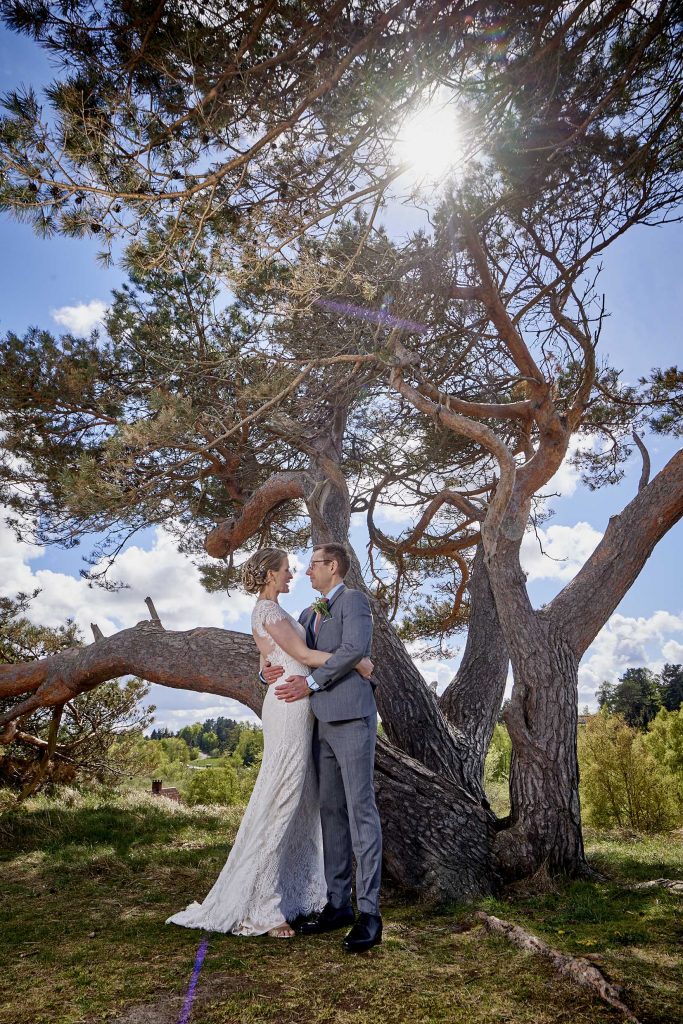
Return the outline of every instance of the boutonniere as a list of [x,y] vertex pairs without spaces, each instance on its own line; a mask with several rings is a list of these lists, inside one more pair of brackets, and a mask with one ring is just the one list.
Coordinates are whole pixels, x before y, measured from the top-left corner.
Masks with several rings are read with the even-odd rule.
[[329,603],[326,598],[321,597],[318,598],[312,603],[311,608],[313,612],[320,615],[322,619],[326,619],[331,618],[331,613]]

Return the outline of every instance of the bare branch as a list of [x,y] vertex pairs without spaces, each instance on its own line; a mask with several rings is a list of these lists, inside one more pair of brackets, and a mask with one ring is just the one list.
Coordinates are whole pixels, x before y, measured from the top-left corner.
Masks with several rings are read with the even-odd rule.
[[476,911],[474,917],[483,924],[484,928],[490,933],[504,937],[517,947],[548,959],[559,973],[593,992],[609,1005],[620,1011],[630,1024],[640,1024],[633,1013],[623,1002],[618,991],[595,966],[582,957],[574,957],[560,952],[519,926],[503,920],[482,911]]
[[551,618],[567,639],[578,658],[582,656],[635,580],[658,542],[683,516],[683,450],[680,450],[617,516],[612,517],[602,539],[580,571],[540,615]]
[[237,700],[259,714],[263,696],[258,680],[258,653],[251,636],[222,629],[201,627],[185,632],[163,630],[147,620],[86,647],[67,650],[49,658],[23,664],[0,666],[0,698],[30,694],[0,717],[0,730],[9,723],[42,707],[53,707],[67,702],[105,681],[129,674],[170,687],[208,693]]
[[638,433],[634,429],[632,436],[642,456],[642,469],[638,487],[639,494],[648,483],[651,469],[651,462],[648,450]]
[[315,487],[315,482],[303,471],[288,471],[272,475],[247,501],[238,517],[221,522],[206,536],[205,549],[210,556],[217,558],[224,558],[234,552],[259,530],[266,515],[276,506],[286,501],[305,498]]

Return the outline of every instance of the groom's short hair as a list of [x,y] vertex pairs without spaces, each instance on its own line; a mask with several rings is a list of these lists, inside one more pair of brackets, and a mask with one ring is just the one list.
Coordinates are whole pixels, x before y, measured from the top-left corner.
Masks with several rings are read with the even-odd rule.
[[331,543],[316,546],[313,550],[316,552],[322,551],[326,559],[334,559],[337,563],[339,575],[344,579],[350,568],[350,558],[348,550],[344,545],[336,543]]

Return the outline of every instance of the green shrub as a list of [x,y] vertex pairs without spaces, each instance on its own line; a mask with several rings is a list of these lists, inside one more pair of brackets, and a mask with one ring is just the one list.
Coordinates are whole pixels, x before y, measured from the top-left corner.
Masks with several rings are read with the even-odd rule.
[[683,808],[677,798],[671,774],[659,763],[647,745],[646,738],[627,724],[621,716],[609,714],[603,710],[589,719],[579,738],[579,759],[581,775],[581,796],[585,823],[601,828],[628,828],[644,832],[662,832],[674,827],[683,821]]
[[496,723],[485,762],[485,783],[505,781],[509,779],[512,748],[511,741],[506,726],[502,723]]
[[215,804],[225,806],[232,806],[246,803],[251,795],[258,773],[259,763],[252,768],[245,768],[236,765],[227,757],[219,766],[214,767],[198,768],[192,772],[192,777],[184,789],[184,798],[188,804]]
[[190,750],[184,740],[172,737],[155,740],[144,740],[144,751],[147,761],[147,767],[146,774],[151,778],[157,778],[167,782],[177,783],[186,780],[189,774],[188,765],[190,758]]
[[672,784],[675,790],[677,799],[683,806],[683,706],[677,710],[671,711],[662,708],[648,727],[648,731],[643,738],[644,745],[654,758],[662,770],[670,776]]

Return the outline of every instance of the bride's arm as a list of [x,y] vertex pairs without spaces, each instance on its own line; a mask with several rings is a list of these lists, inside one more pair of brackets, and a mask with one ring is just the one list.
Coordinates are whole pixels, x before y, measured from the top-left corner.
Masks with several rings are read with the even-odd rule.
[[[296,630],[288,620],[281,619],[271,623],[264,623],[264,628],[273,640],[291,657],[312,669],[322,666],[332,657],[331,653],[321,651],[309,648]],[[363,657],[356,665],[357,671],[365,678],[370,678],[374,668],[373,662],[368,658]]]
[[264,627],[272,639],[291,657],[303,664],[312,668],[316,668],[324,665],[332,654],[309,648],[291,623],[285,619],[281,619],[275,622],[264,623]]

